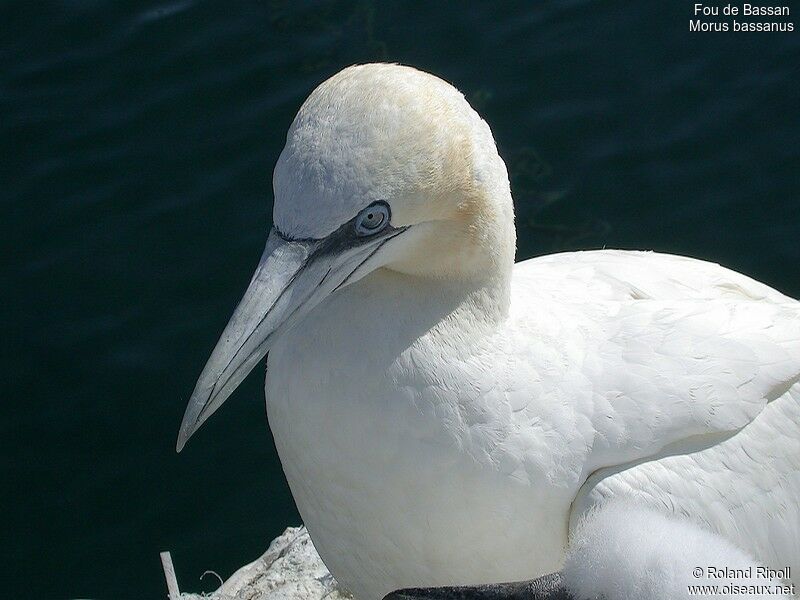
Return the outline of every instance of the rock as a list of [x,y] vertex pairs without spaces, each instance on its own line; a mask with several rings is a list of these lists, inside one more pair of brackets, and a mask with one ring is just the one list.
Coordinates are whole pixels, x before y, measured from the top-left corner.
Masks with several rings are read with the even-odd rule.
[[218,590],[209,594],[181,594],[181,600],[323,600],[352,600],[351,596],[340,589],[317,553],[305,527],[287,528],[283,534],[274,540],[264,554],[257,560],[241,568],[222,584]]

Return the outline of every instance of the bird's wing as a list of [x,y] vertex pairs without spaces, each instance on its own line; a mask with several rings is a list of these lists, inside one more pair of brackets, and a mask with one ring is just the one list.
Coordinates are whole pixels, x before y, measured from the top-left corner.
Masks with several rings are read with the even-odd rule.
[[590,509],[616,499],[688,517],[709,530],[722,535],[772,568],[781,569],[789,567],[796,583],[800,583],[800,384],[796,384],[785,394],[771,403],[747,426],[729,438],[705,447],[696,440],[672,451],[631,464],[599,470],[583,485],[572,506],[571,524],[573,531]]
[[[646,458],[693,437],[732,433],[750,424],[769,402],[784,394],[800,377],[800,304],[760,283],[721,267],[701,261],[653,253],[600,251],[547,256],[520,264],[515,269],[511,317],[532,345],[528,354],[541,363],[544,345],[549,349],[547,377],[561,379],[548,385],[549,394],[533,394],[522,418],[554,413],[553,405],[560,405],[573,415],[573,435],[584,445],[580,476],[584,478],[596,470]],[[572,441],[571,452],[580,451]]]

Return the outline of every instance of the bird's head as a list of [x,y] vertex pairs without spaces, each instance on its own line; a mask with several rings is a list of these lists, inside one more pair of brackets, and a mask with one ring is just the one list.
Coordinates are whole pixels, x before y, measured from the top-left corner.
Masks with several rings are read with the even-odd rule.
[[275,168],[273,223],[265,250],[249,286],[201,374],[188,405],[179,434],[178,449],[223,402],[269,350],[276,337],[296,323],[327,296],[381,268],[419,277],[474,281],[510,271],[514,254],[513,211],[507,174],[488,126],[454,87],[436,77],[402,65],[372,64],[348,67],[320,85],[303,104],[289,130],[286,143]]

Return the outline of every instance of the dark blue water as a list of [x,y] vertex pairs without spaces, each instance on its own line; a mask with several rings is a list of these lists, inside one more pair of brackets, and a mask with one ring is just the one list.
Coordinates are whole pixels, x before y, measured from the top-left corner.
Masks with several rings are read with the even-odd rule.
[[376,60],[401,61],[433,72],[457,85],[488,120],[510,168],[517,206],[520,257],[561,249],[597,247],[651,248],[716,260],[800,297],[800,34],[689,34],[692,2],[452,2],[258,3],[65,1],[47,3],[5,2],[0,9],[0,159],[2,333],[2,529],[0,576],[5,596],[17,598],[159,598],[165,595],[157,552],[171,549],[184,590],[213,589],[215,581],[198,579],[206,568],[227,575],[262,552],[271,538],[298,519],[263,417],[262,369],[251,377],[178,457],[174,451],[178,424],[193,384],[260,256],[271,214],[271,171],[294,113],[313,86],[348,64]]

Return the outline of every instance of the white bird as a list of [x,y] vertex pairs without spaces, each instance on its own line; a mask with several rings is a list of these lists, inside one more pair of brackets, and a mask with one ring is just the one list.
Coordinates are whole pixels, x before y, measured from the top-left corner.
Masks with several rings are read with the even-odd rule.
[[[347,68],[320,85],[299,109],[274,172],[274,224],[253,279],[198,380],[180,431],[178,447],[220,406],[252,368],[269,352],[266,391],[268,416],[282,464],[302,518],[329,571],[360,600],[374,600],[397,588],[526,580],[561,568],[584,515],[611,499],[693,522],[700,536],[721,536],[759,564],[800,571],[800,303],[760,283],[712,263],[650,252],[592,251],[548,255],[514,264],[515,236],[509,180],[488,126],[452,85],[405,65],[372,64]],[[664,547],[662,570],[676,569],[691,555],[683,543]]]

